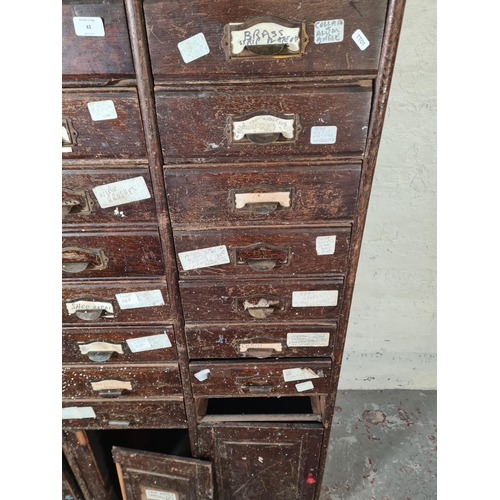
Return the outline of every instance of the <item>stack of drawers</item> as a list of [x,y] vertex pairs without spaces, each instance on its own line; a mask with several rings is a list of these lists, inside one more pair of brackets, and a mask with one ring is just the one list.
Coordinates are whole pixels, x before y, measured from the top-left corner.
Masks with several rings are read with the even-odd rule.
[[165,276],[164,251],[159,231],[154,193],[148,162],[124,7],[121,2],[63,2],[63,84],[62,107],[63,161],[62,192],[63,231],[62,268],[63,281],[62,304],[63,338],[63,421],[65,428],[126,428],[187,427],[172,322],[172,305]]
[[[269,1],[195,0],[93,0],[92,4],[65,0],[63,123],[63,279],[65,452],[86,500],[121,498],[108,488],[109,463],[115,461],[121,495],[128,500],[265,500],[318,500],[325,461],[360,246],[405,0]],[[74,18],[102,18],[106,35],[100,39],[75,35]],[[177,435],[163,433],[170,429],[184,429],[192,448],[188,453],[173,445]],[[84,489],[94,482],[97,494]]]

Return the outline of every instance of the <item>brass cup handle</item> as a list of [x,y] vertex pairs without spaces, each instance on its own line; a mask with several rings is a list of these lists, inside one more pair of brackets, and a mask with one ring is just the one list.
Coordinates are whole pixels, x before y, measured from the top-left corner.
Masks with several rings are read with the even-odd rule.
[[244,388],[248,389],[249,392],[253,394],[263,394],[271,392],[274,386],[270,385],[248,385],[243,387]]
[[291,251],[289,247],[279,247],[275,245],[266,243],[256,243],[251,245],[243,247],[237,247],[234,249],[235,255],[235,260],[237,265],[247,265],[254,270],[259,271],[271,270],[277,266],[287,265]]
[[95,309],[97,310],[80,311],[76,311],[75,314],[79,319],[86,321],[92,321],[102,316],[102,314],[106,311],[103,309]]
[[275,309],[272,307],[249,307],[248,309],[247,307],[247,312],[253,317],[257,319],[263,319],[267,318],[272,315]]
[[66,247],[62,249],[62,270],[69,273],[78,273],[87,270],[101,270],[106,268],[109,260],[102,249],[89,249],[78,247]]
[[83,355],[87,355],[90,360],[94,362],[104,362],[110,359],[113,354],[115,353],[119,355],[123,355],[123,349],[122,344],[118,343],[102,342],[98,341],[85,344],[81,344],[78,346],[81,354]]
[[94,207],[94,203],[88,192],[68,189],[62,189],[62,213],[63,217],[69,215],[75,215],[80,214],[82,215],[91,213]]
[[268,214],[280,209],[290,209],[291,205],[291,189],[281,191],[277,190],[273,191],[241,192],[233,192],[231,193],[234,198],[234,207],[236,211],[249,211],[258,214]]
[[124,390],[130,391],[133,389],[132,385],[132,381],[128,381],[112,379],[104,379],[106,380],[94,381],[90,382],[90,385],[93,391],[96,391],[100,397],[109,398],[116,398],[121,396]]
[[247,355],[248,356],[260,359],[267,358],[271,357],[273,355],[274,349],[264,349],[250,348],[245,351]]

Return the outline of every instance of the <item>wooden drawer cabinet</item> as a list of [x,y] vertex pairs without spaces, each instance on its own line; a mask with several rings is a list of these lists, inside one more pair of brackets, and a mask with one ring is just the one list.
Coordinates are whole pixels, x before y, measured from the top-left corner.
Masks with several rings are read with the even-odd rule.
[[236,2],[229,0],[63,0],[62,189],[63,233],[62,273],[63,453],[85,500],[319,500],[360,249],[404,8],[404,0],[309,0]]

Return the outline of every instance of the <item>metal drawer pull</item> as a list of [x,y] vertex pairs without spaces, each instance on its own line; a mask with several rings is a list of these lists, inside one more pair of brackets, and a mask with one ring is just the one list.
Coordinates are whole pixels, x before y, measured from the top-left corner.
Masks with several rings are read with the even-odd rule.
[[87,344],[81,344],[78,346],[80,351],[82,355],[87,355],[89,359],[95,362],[104,362],[108,360],[115,353],[119,354],[123,354],[123,349],[122,344],[117,343],[101,342],[92,342]]
[[109,260],[102,249],[89,249],[78,247],[66,247],[62,249],[62,270],[71,273],[77,273],[86,270],[101,270],[106,268]]
[[77,145],[77,141],[78,133],[73,127],[72,122],[69,118],[62,118],[62,153],[69,152],[73,152],[73,147]]
[[248,211],[259,214],[266,214],[271,213],[277,210],[288,209],[291,207],[291,203],[292,189],[279,190],[274,186],[268,186],[263,185],[259,186],[254,186],[251,191],[247,190],[243,192],[237,192],[233,190],[229,193],[233,206],[236,211]]
[[262,110],[241,116],[236,116],[230,115],[227,120],[226,134],[230,144],[269,144],[292,143],[296,141],[301,130],[299,115],[295,114],[283,114],[277,113],[267,110]]
[[268,393],[272,391],[273,387],[272,385],[249,385],[242,387],[248,389],[248,391],[255,394],[258,393]]
[[63,217],[69,215],[77,214],[82,215],[89,214],[92,212],[94,205],[89,193],[85,191],[79,191],[68,189],[62,189],[62,213]]
[[273,355],[274,351],[273,349],[262,349],[250,348],[245,351],[246,355],[252,357],[260,359],[267,358],[271,357]]
[[108,421],[108,425],[110,426],[119,427],[127,427],[130,425],[130,421],[128,420],[121,420],[115,419],[111,419]]
[[124,390],[132,391],[132,382],[113,379],[105,379],[107,380],[94,381],[90,383],[92,390],[97,391],[100,397],[113,398],[121,396]]
[[222,45],[229,59],[252,59],[296,57],[302,55],[308,42],[308,38],[305,28],[305,23],[298,21],[289,21],[273,16],[265,16],[252,19],[244,23],[231,23],[226,25]]
[[243,247],[237,247],[234,249],[235,257],[235,261],[237,265],[247,265],[251,268],[257,271],[263,271],[272,269],[277,266],[280,267],[289,263],[289,256],[291,255],[291,251],[289,247],[280,247],[275,245],[264,243],[255,243],[255,244]]
[[255,339],[256,341],[250,342],[247,340],[239,344],[238,349],[236,349],[237,354],[243,354],[246,356],[253,357],[261,359],[271,357],[275,353],[281,353],[283,350],[282,343],[280,342],[258,341],[260,339]]
[[264,319],[270,316],[276,310],[284,310],[285,306],[285,299],[281,297],[265,296],[259,295],[261,296],[241,297],[236,298],[236,306],[237,310],[247,311],[251,316],[257,319]]

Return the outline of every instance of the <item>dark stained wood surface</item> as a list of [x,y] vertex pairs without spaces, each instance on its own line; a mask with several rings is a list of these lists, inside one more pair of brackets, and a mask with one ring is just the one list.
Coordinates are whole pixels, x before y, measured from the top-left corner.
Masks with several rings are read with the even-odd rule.
[[[93,83],[94,79],[99,76],[106,79],[127,78],[134,77],[134,69],[132,61],[130,44],[124,8],[122,0],[63,0],[62,5],[62,72],[63,80],[69,79],[75,82],[86,82]],[[103,20],[105,36],[77,36],[73,22],[73,17],[99,17]]]
[[[319,86],[277,86],[269,93],[269,88],[254,86],[248,90],[235,87],[220,90],[209,89],[198,92],[177,92],[157,91],[155,96],[159,128],[164,159],[168,162],[178,162],[195,161],[202,158],[209,161],[229,160],[241,157],[258,159],[269,158],[280,158],[290,156],[331,158],[346,153],[361,154],[365,147],[372,94],[370,82],[362,82],[363,86],[349,86],[338,88]],[[278,144],[231,144],[226,136],[226,125],[231,116],[238,117],[263,110],[285,115],[298,114],[302,130],[295,142]],[[336,142],[332,144],[311,144],[311,128],[315,126],[337,126]]]
[[[212,82],[221,79],[244,79],[252,76],[254,80],[271,75],[297,78],[361,72],[377,72],[387,2],[383,0],[359,0],[355,2],[340,0],[333,3],[316,0],[301,2],[297,0],[285,0],[278,3],[265,0],[255,0],[251,3],[241,2],[236,3],[229,0],[202,0],[195,2],[172,0],[145,0],[144,7],[154,76],[156,81],[166,81],[206,80]],[[302,57],[279,59],[275,58],[239,61],[235,59],[227,60],[223,45],[224,27],[230,23],[244,23],[254,18],[271,15],[290,21],[304,21],[309,42]],[[314,40],[314,23],[319,21],[344,19],[344,32],[343,41],[338,43],[316,44]],[[203,33],[210,51],[207,55],[185,64],[177,47],[178,43],[199,33]],[[356,45],[351,36],[357,29],[361,30],[370,42],[370,46],[363,51]]]
[[[72,152],[62,153],[63,159],[76,158],[90,158],[95,160],[101,158],[120,159],[118,158],[146,159],[146,152],[143,131],[138,102],[137,94],[133,89],[121,90],[116,88],[112,90],[87,91],[79,90],[63,91],[62,98],[62,117],[71,119],[74,128],[78,134],[77,143]],[[117,118],[93,121],[88,108],[88,103],[112,100],[116,111]]]
[[[287,164],[265,168],[259,164],[253,167],[234,165],[227,169],[222,168],[204,169],[165,169],[165,180],[172,223],[174,227],[181,224],[192,226],[214,224],[231,227],[244,225],[281,223],[288,224],[300,224],[306,222],[324,222],[351,218],[354,214],[358,190],[360,171],[359,165],[320,166],[291,166]],[[247,209],[237,209],[235,203],[236,194],[249,192],[290,192],[290,208],[279,205],[273,212],[263,214]]]

